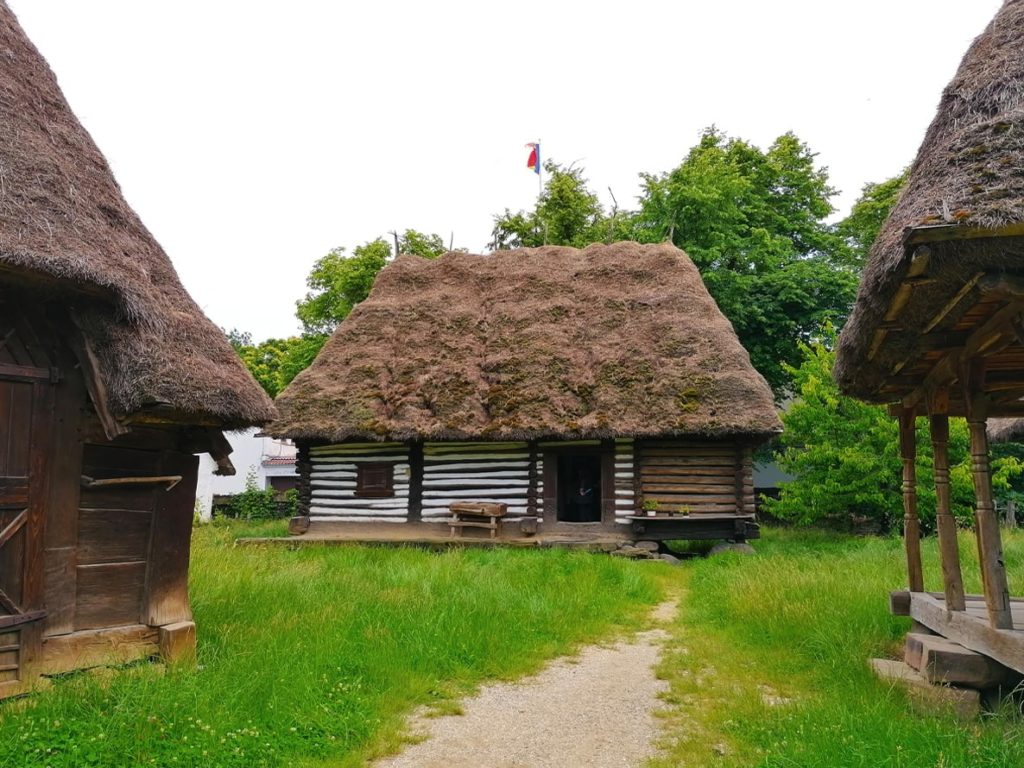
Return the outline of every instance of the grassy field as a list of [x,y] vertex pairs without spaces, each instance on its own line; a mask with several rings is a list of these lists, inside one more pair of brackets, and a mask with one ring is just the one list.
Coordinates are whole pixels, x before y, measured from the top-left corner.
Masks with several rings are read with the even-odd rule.
[[[951,715],[917,716],[903,693],[873,678],[865,661],[873,656],[898,656],[910,620],[891,617],[887,609],[887,592],[905,582],[901,541],[894,539],[855,539],[825,534],[769,531],[754,557],[726,556],[691,562],[681,573],[686,595],[672,643],[659,672],[671,682],[671,750],[656,766],[811,766],[939,768],[1024,765],[1024,724],[1009,711],[968,725],[955,723]],[[1019,533],[1005,537],[1005,554],[1012,587],[1024,588],[1024,538]],[[968,590],[980,591],[973,536],[964,534],[960,542]],[[941,589],[936,543],[928,539],[923,547],[929,588]]]
[[161,665],[141,664],[115,674],[71,676],[30,699],[0,705],[0,765],[5,768],[111,766],[251,766],[354,765],[397,742],[404,716],[418,704],[446,705],[485,678],[510,678],[536,669],[547,659],[636,623],[661,594],[655,570],[612,558],[560,551],[477,550],[436,554],[413,549],[345,548],[234,548],[232,528],[205,526],[194,537],[191,595],[200,637],[198,669],[165,669]]
[[[689,561],[677,568],[564,551],[474,550],[434,554],[412,549],[340,548],[234,548],[234,536],[266,533],[267,526],[201,528],[194,540],[192,595],[200,637],[198,670],[141,664],[114,673],[71,675],[40,695],[0,705],[0,767],[45,766],[353,766],[399,745],[403,719],[417,704],[452,710],[458,698],[485,679],[518,677],[576,646],[642,625],[648,608],[668,592],[682,595],[680,615],[659,672],[671,685],[665,722],[668,753],[653,766],[819,766],[996,767],[1024,766],[1024,725],[1009,711],[965,726],[946,716],[917,716],[902,693],[872,678],[865,663],[869,657],[896,653],[909,621],[888,616],[886,593],[904,582],[900,541],[769,530],[755,557],[730,555]],[[1012,587],[1024,587],[1024,535],[1007,536],[1006,557]],[[969,589],[979,589],[972,538],[961,540]],[[934,541],[923,547],[930,587],[940,584]]]

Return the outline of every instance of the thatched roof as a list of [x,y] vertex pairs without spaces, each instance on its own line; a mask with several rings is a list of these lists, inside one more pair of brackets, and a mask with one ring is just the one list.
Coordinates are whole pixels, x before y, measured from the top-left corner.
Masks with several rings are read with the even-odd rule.
[[[964,232],[978,229],[993,235],[1024,232],[1024,96],[1024,0],[1007,0],[991,23],[969,48],[954,79],[946,88],[910,173],[903,193],[873,247],[854,309],[840,339],[835,375],[841,387],[850,394],[870,398],[887,372],[885,355],[870,361],[868,350],[906,272],[911,253],[904,243],[907,229],[947,225],[938,238],[953,242]],[[973,253],[968,246],[952,244],[933,264],[928,276],[959,281],[961,272],[975,267],[964,263]],[[1024,267],[1024,253],[1019,246],[990,255],[990,267]],[[930,290],[938,297],[938,287]]]
[[1024,419],[1003,418],[989,419],[987,429],[989,440],[994,443],[1021,442],[1024,438]]
[[49,67],[24,33],[10,9],[0,0],[0,157],[0,270],[57,279],[63,287],[101,298],[81,311],[81,321],[99,356],[100,376],[104,378],[115,414],[127,415],[156,402],[187,415],[211,417],[228,428],[262,423],[274,415],[270,401],[253,380],[219,330],[203,314],[184,289],[167,256],[124,199],[106,161],[70,109]]
[[519,439],[550,436],[593,437],[675,435],[769,435],[781,430],[769,388],[705,288],[696,267],[684,253],[670,245],[619,243],[585,248],[547,247],[480,255],[449,253],[434,261],[402,255],[381,272],[369,297],[342,323],[309,369],[300,374],[277,398],[281,418],[267,429],[275,435],[312,439]]

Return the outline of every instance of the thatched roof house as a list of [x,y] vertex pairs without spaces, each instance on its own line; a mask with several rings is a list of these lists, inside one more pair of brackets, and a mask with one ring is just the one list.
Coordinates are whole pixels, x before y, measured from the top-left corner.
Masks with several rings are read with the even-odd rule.
[[265,422],[272,414],[272,406],[262,390],[256,386],[220,330],[207,319],[182,286],[167,255],[125,201],[104,157],[72,112],[45,61],[24,34],[9,7],[0,2],[0,40],[5,66],[0,69],[0,157],[4,183],[0,196],[0,273],[31,275],[33,280],[49,278],[48,289],[71,296],[80,308],[79,319],[93,341],[101,375],[108,388],[111,408],[119,417],[157,406],[196,416],[204,416],[230,429]]
[[[632,466],[633,441],[688,441],[695,452],[703,445],[730,446],[727,472],[734,475],[745,450],[781,430],[769,386],[754,369],[727,319],[720,313],[688,256],[670,245],[613,244],[585,248],[543,247],[481,256],[451,252],[434,261],[402,255],[381,272],[370,296],[342,323],[310,368],[300,374],[276,401],[282,416],[268,428],[273,435],[295,438],[302,449],[324,452],[330,444],[359,444],[351,451],[364,456],[381,440],[400,464],[415,462],[407,450],[442,451],[442,443],[474,443],[476,454],[505,450],[522,457],[523,486],[514,493],[492,487],[486,498],[515,497],[513,506],[525,514],[541,514],[537,483],[543,461],[536,453],[561,441],[615,453],[615,441]],[[634,513],[643,500],[632,491],[631,475],[619,475],[629,492],[620,494],[618,514]],[[716,486],[708,503],[737,510],[734,478],[729,492]],[[687,492],[668,487],[662,503],[695,507],[683,499]],[[588,521],[613,523],[615,510],[609,485],[607,514]],[[416,497],[416,469],[412,469],[410,491]],[[360,514],[373,515],[373,507],[363,503]],[[354,518],[355,499],[344,514]]]
[[104,158],[71,111],[45,61],[24,34],[6,3],[0,5],[0,250],[0,469],[0,698],[28,690],[36,675],[160,653],[171,658],[192,652],[195,639],[187,590],[190,533],[195,499],[197,453],[211,452],[224,472],[232,471],[222,430],[263,423],[274,415],[272,404],[245,369],[221,333],[188,297],[167,257],[124,200]]
[[728,320],[721,314],[688,257],[672,245],[618,244],[585,248],[545,247],[481,256],[452,252],[435,261],[401,255],[381,273],[371,294],[338,329],[314,363],[277,398],[281,416],[270,428],[276,434],[295,438],[332,439],[520,440],[547,437],[603,437],[772,435],[780,429],[769,387],[752,367]]
[[892,381],[893,371],[911,374],[909,364],[922,337],[954,329],[958,320],[987,293],[1001,289],[992,282],[999,273],[1024,267],[1024,246],[1014,236],[1024,232],[1024,2],[1009,0],[968,50],[953,81],[945,88],[936,116],[926,134],[899,201],[874,244],[853,312],[841,336],[835,376],[845,392],[876,402],[890,402],[907,394],[909,385]]
[[[1024,674],[1024,632],[1011,630],[1023,619],[1013,616],[991,483],[986,426],[990,419],[1024,416],[1024,0],[1007,0],[981,35],[973,42],[945,93],[909,174],[907,185],[872,250],[854,309],[840,339],[834,375],[843,391],[868,401],[887,404],[900,423],[905,539],[910,593],[906,612],[929,629]],[[984,597],[965,596],[958,549],[957,526],[950,512],[948,441],[950,417],[966,417],[971,437],[971,466],[976,496],[975,522]],[[915,425],[918,416],[929,416],[933,449],[938,532],[942,564],[943,598],[927,592],[921,561],[917,498]],[[944,682],[966,682],[950,676]]]

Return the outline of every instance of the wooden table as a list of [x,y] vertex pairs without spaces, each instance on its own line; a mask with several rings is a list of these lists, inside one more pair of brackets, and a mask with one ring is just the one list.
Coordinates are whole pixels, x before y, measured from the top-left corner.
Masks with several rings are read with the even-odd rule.
[[490,533],[490,538],[495,539],[500,532],[502,519],[505,515],[507,510],[507,505],[500,503],[468,502],[456,502],[448,506],[453,516],[449,521],[451,536],[455,536],[457,530],[460,534],[463,528],[472,527],[488,529]]

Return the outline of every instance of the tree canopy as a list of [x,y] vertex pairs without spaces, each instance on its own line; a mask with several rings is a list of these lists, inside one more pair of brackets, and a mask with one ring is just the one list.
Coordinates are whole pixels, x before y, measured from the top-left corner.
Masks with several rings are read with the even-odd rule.
[[582,247],[593,242],[604,242],[607,218],[597,195],[588,189],[583,169],[570,166],[566,168],[549,161],[544,166],[548,179],[533,211],[520,211],[513,214],[507,208],[503,215],[495,216],[492,245],[495,250],[542,246],[546,244]]
[[[876,520],[886,529],[898,524],[904,513],[896,500],[901,496],[902,475],[897,421],[889,416],[884,406],[870,405],[841,394],[830,373],[835,361],[835,330],[827,325],[820,339],[811,344],[800,344],[803,361],[792,371],[797,399],[781,414],[785,429],[779,439],[778,461],[781,467],[796,478],[782,485],[780,500],[765,499],[769,513],[802,524],[826,517],[856,515]],[[962,419],[951,419],[949,445],[951,500],[954,515],[964,524],[971,524],[974,498],[967,425]],[[926,419],[919,419],[916,432],[919,514],[926,529],[934,524],[935,504],[931,442]],[[1010,481],[1022,473],[1024,463],[1010,455],[993,459],[993,487],[1000,491],[1010,491]]]
[[798,342],[809,342],[824,322],[843,323],[854,296],[859,277],[842,256],[846,246],[842,238],[826,220],[834,211],[831,200],[837,192],[828,184],[827,169],[816,167],[814,153],[792,133],[780,135],[766,151],[710,127],[678,167],[661,175],[643,174],[644,189],[634,225],[637,238],[651,243],[667,239],[688,253],[701,272],[708,289],[750,353],[753,364],[780,395],[790,383],[789,370],[800,361]]
[[837,227],[837,232],[844,238],[849,250],[849,265],[860,270],[866,262],[871,248],[883,224],[898,200],[906,181],[907,169],[898,175],[880,183],[868,183],[863,187],[861,195],[853,206],[850,213]]

